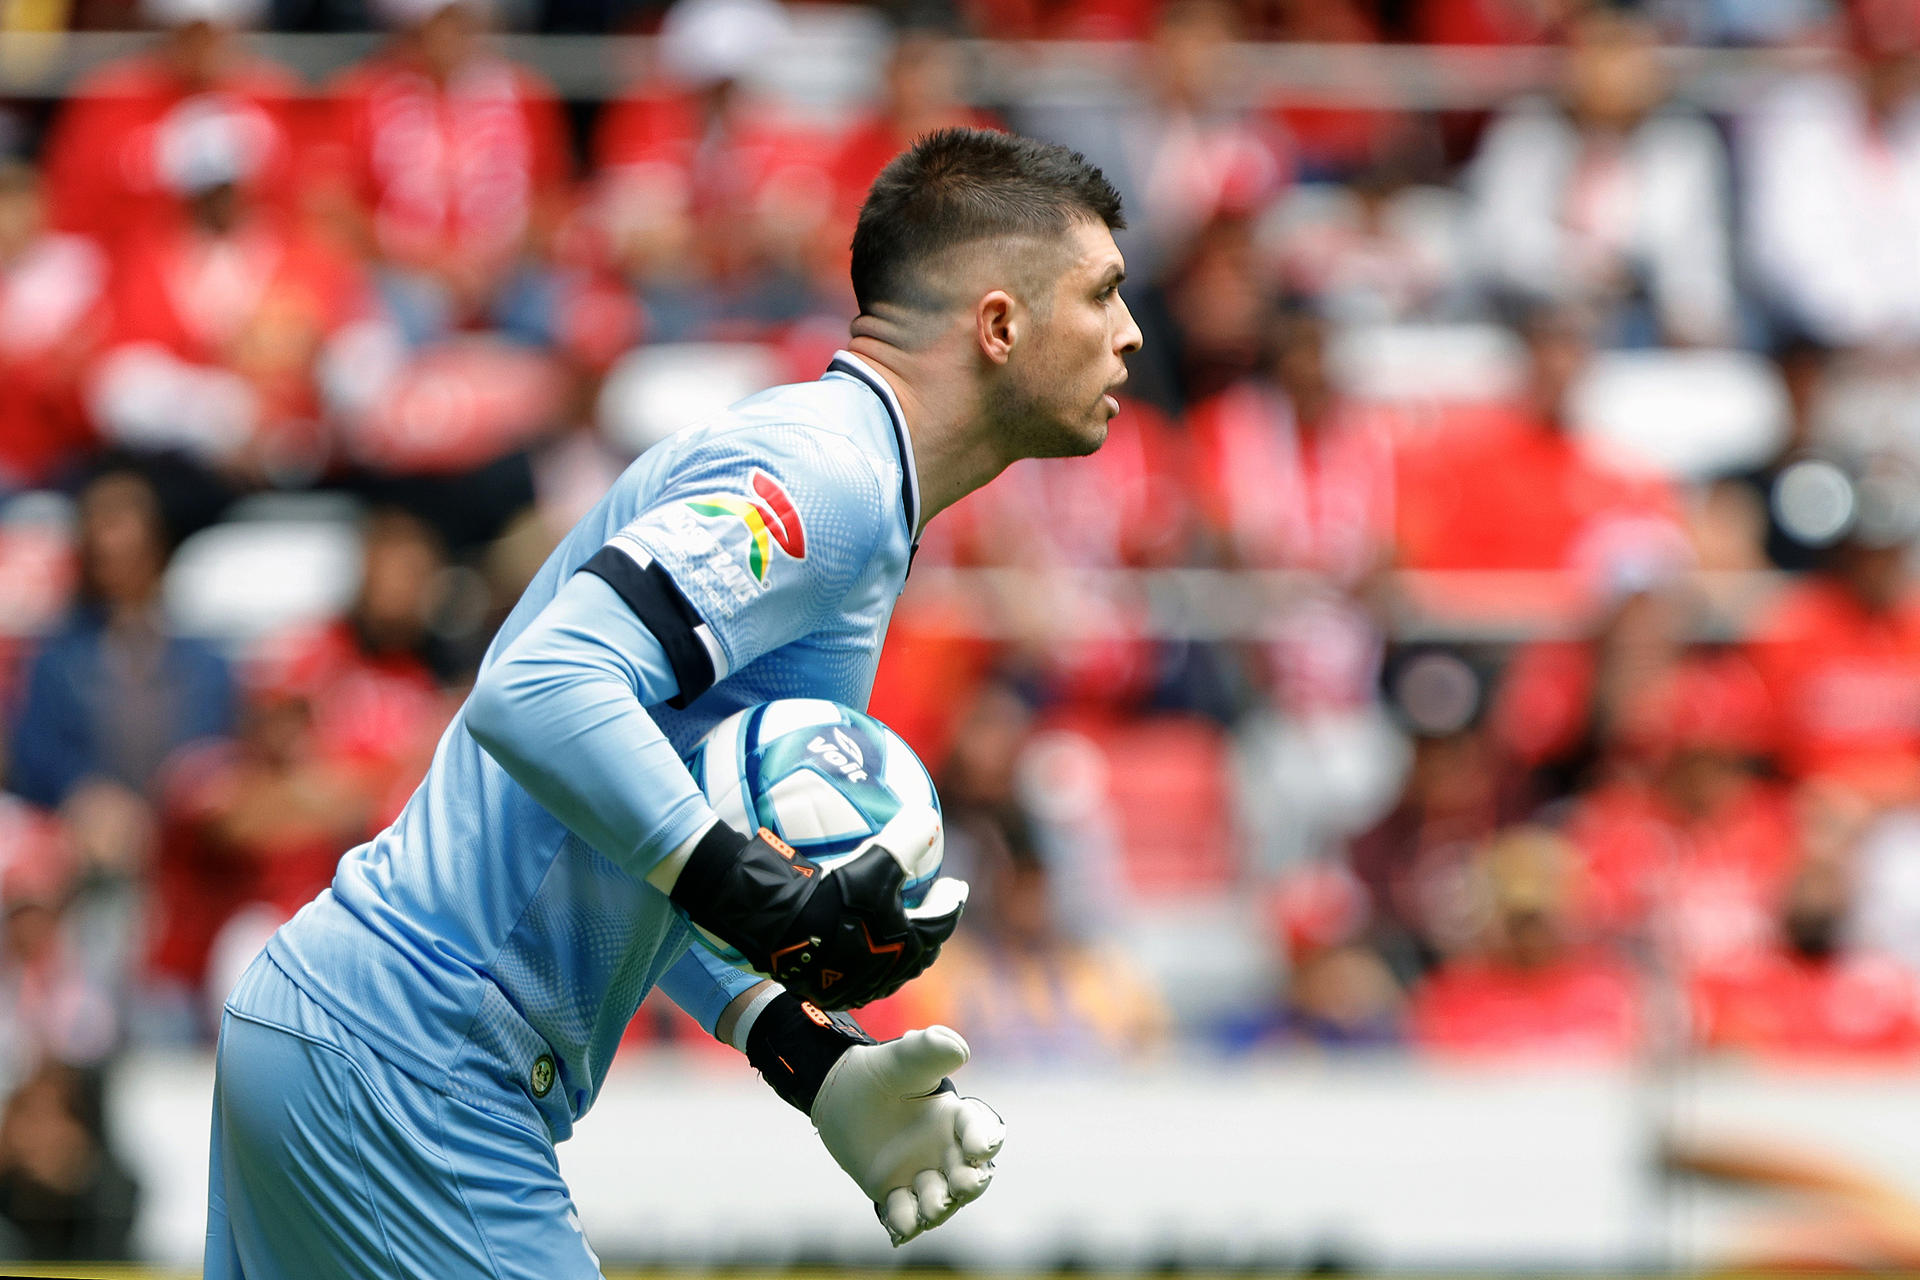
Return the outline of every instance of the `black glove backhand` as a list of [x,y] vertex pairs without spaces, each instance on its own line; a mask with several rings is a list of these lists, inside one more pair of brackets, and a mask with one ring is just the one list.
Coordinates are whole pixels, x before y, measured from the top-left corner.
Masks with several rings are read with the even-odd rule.
[[764,828],[752,839],[718,823],[695,846],[670,895],[693,922],[739,951],[755,969],[775,979],[794,994],[828,1011],[855,1008],[890,994],[927,968],[955,929],[967,896],[963,881],[937,879],[921,906],[907,909],[900,894],[910,865],[939,835],[939,817],[930,807],[906,808],[857,853],[828,869],[802,856]]

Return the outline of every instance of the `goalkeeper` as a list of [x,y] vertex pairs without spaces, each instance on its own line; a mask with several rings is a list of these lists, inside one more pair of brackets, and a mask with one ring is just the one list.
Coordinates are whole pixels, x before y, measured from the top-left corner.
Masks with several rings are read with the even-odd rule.
[[[1003,1132],[998,1116],[945,1079],[968,1057],[961,1037],[940,1026],[874,1045],[842,1011],[891,992],[930,964],[959,919],[966,886],[942,880],[909,912],[899,894],[939,831],[932,809],[905,810],[858,855],[825,875],[717,822],[679,756],[727,714],[764,700],[805,695],[865,707],[888,620],[924,522],[1022,457],[1084,455],[1101,446],[1139,332],[1120,297],[1119,198],[1097,170],[1062,148],[987,131],[949,130],[923,137],[874,181],[854,234],[852,340],[820,379],[757,394],[647,452],[558,546],[503,625],[417,792],[390,828],[344,856],[331,887],[280,930],[233,990],[221,1028],[212,1140],[206,1276],[597,1277],[553,1151],[594,1100],[624,1027],[656,984],[712,1034],[742,1051],[782,1098],[806,1114],[897,1244],[937,1224],[986,1188]],[[775,983],[727,965],[691,941],[696,924],[734,946]]]

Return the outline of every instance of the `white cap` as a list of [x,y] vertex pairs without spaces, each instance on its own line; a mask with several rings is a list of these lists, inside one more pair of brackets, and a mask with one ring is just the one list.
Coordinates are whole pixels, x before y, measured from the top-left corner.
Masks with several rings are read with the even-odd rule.
[[791,31],[791,22],[780,0],[679,0],[666,16],[661,29],[661,53],[664,70],[682,82],[695,85],[740,78],[762,62]]
[[257,170],[273,143],[271,125],[257,110],[246,106],[235,107],[216,98],[202,97],[185,102],[166,117],[155,130],[155,156],[158,173],[170,188],[186,196],[224,185],[243,182]]
[[178,28],[201,22],[237,29],[257,27],[265,15],[266,0],[141,0],[140,11],[143,18],[149,25],[161,28]]

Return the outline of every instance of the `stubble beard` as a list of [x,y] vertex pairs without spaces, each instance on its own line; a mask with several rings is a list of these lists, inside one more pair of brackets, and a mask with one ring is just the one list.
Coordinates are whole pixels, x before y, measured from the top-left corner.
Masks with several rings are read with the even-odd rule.
[[1096,409],[1100,417],[1089,416],[1085,425],[1077,426],[1059,417],[1039,394],[1009,379],[995,388],[989,398],[989,409],[998,437],[1008,443],[1010,461],[1025,458],[1065,458],[1087,456],[1097,451],[1104,443],[1108,433],[1103,407]]

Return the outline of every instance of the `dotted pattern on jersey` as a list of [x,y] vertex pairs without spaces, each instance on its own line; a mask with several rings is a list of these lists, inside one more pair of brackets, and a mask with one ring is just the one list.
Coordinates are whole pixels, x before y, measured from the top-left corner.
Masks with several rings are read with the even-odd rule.
[[[619,533],[618,539],[636,544],[659,561],[717,637],[733,671],[747,665],[756,657],[837,622],[840,603],[866,568],[886,528],[896,523],[873,463],[858,449],[842,447],[803,427],[783,424],[708,436],[682,449],[665,486],[645,511]],[[803,532],[796,558],[763,531],[753,482],[768,475],[789,497]]]
[[[274,938],[273,956],[290,977],[348,1027],[433,1086],[457,1091],[476,1105],[520,1115],[535,1106],[558,1141],[596,1094],[618,1040],[646,991],[685,948],[688,928],[668,901],[575,839],[477,746],[458,716],[444,735],[426,779],[394,826],[344,857],[332,887]],[[849,378],[833,376],[752,396],[708,426],[690,429],[639,458],[551,555],[497,634],[483,666],[520,635],[572,574],[608,541],[668,497],[723,481],[744,494],[754,467],[763,467],[785,487],[805,523],[807,585],[783,581],[776,549],[761,602],[713,621],[727,651],[743,661],[688,709],[652,708],[663,731],[681,755],[716,722],[753,703],[803,694],[865,707],[887,620],[905,577],[911,547],[899,496],[900,470],[891,424],[876,396]],[[545,1052],[553,1053],[558,1079],[545,1099],[532,1100],[527,1072]]]
[[[492,977],[469,1035],[476,1062],[529,1063],[556,1047],[557,1084],[546,1098],[535,1100],[551,1127],[564,1125],[588,1109],[634,1010],[663,973],[685,949],[690,935],[683,919],[662,896],[577,839],[568,834],[541,885],[492,966]],[[568,943],[564,952],[552,945],[560,938]]]

